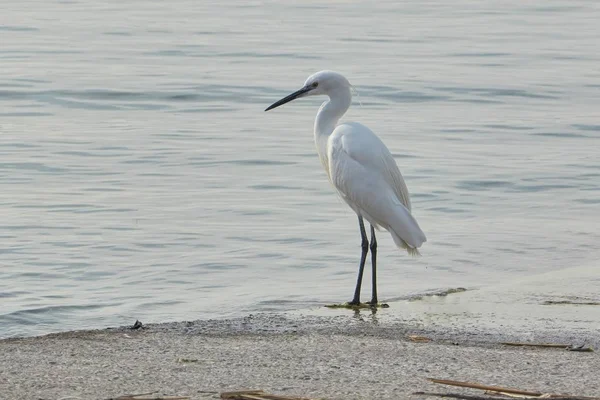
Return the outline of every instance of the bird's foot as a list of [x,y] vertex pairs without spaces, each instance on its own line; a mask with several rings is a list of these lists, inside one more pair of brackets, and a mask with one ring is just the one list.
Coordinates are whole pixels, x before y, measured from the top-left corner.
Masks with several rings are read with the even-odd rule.
[[375,298],[370,301],[365,303],[366,304],[370,306],[368,307],[375,308],[389,308],[389,304],[385,303],[382,303],[378,302],[376,298]]
[[370,308],[370,305],[366,303],[354,302],[345,302],[347,303],[325,305],[325,307],[335,309],[354,309],[352,310],[365,309]]
[[363,309],[384,308],[389,308],[389,305],[386,303],[376,303],[374,304],[370,302],[363,303],[357,302],[345,302],[347,303],[325,305],[325,307],[335,309],[347,309],[358,310]]
[[388,308],[390,307],[389,304],[385,303],[380,303],[376,300],[372,300],[370,301],[364,304],[366,304],[370,306],[368,307],[375,308]]

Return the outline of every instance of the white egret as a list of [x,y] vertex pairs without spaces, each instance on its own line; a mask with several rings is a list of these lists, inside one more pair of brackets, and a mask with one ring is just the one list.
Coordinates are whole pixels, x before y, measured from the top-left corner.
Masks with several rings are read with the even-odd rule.
[[377,243],[374,230],[382,228],[390,233],[396,245],[412,255],[419,255],[418,248],[427,240],[411,212],[411,205],[407,188],[399,169],[391,153],[381,140],[367,126],[354,122],[338,123],[350,106],[352,101],[351,84],[343,75],[332,71],[321,71],[312,75],[307,79],[302,88],[269,106],[265,112],[299,98],[318,95],[326,95],[330,99],[322,104],[317,114],[314,126],[314,137],[319,157],[330,181],[344,201],[353,209],[358,216],[361,238],[361,255],[357,282],[353,298],[349,305],[360,306],[360,293],[365,261],[369,248],[369,244],[363,218],[370,223],[371,232],[372,291],[371,306],[377,306],[376,267]]

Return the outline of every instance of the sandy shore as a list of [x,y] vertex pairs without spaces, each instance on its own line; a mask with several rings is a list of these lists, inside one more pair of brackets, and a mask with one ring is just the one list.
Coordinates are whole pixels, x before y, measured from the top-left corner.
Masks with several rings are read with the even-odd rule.
[[[406,399],[415,391],[483,394],[477,391],[436,385],[427,381],[426,377],[469,381],[547,392],[600,396],[600,359],[597,352],[585,353],[554,349],[512,347],[496,344],[502,337],[481,332],[436,331],[416,330],[403,323],[378,323],[371,320],[348,316],[326,317],[287,317],[275,315],[260,315],[228,321],[200,321],[149,325],[135,331],[124,328],[63,333],[31,338],[0,340],[0,398],[4,400],[17,399],[106,399],[126,394],[154,392],[165,395],[186,395],[193,399],[217,398],[219,391],[247,389],[262,389],[273,393],[333,399]],[[409,334],[424,335],[434,339],[426,344],[408,340]]]

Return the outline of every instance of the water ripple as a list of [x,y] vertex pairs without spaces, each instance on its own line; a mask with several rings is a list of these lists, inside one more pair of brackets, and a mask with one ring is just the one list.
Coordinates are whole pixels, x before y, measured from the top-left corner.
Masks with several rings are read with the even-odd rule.
[[[380,296],[391,299],[450,287],[483,287],[528,279],[543,273],[545,282],[521,293],[540,291],[565,295],[598,291],[592,283],[599,254],[597,219],[599,203],[598,116],[597,52],[591,46],[599,27],[590,7],[563,0],[548,4],[477,8],[461,0],[435,10],[422,2],[380,4],[380,9],[357,2],[349,6],[278,2],[275,14],[296,17],[280,25],[256,3],[203,3],[191,8],[177,0],[167,10],[161,2],[148,0],[141,9],[134,3],[69,8],[70,25],[55,23],[64,17],[54,2],[39,2],[27,12],[28,22],[11,6],[3,10],[2,36],[0,90],[0,207],[3,211],[0,229],[0,335],[38,334],[67,329],[112,326],[127,322],[238,316],[242,313],[303,308],[347,298],[355,283],[360,244],[355,215],[334,192],[319,164],[312,135],[314,115],[324,98],[307,98],[265,114],[265,107],[301,85],[308,74],[325,67],[345,72],[360,94],[345,120],[357,120],[378,131],[398,162],[411,194],[412,211],[429,238],[419,259],[406,257],[383,231],[379,233]],[[376,13],[377,23],[366,26],[364,15]],[[520,299],[507,291],[502,300],[519,304]],[[552,20],[566,12],[558,30]],[[568,267],[580,268],[577,274],[565,272]],[[122,26],[123,15],[135,15]],[[361,34],[348,35],[348,25]]]

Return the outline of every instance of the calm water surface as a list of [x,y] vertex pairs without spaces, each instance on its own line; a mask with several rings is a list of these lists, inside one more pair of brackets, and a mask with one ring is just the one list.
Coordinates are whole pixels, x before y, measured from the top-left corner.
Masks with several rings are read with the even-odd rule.
[[[312,309],[328,302],[350,300],[354,284],[360,243],[355,215],[335,196],[320,166],[312,139],[312,122],[321,99],[305,99],[267,114],[262,109],[300,86],[308,75],[321,69],[336,69],[348,76],[361,95],[345,119],[365,123],[381,136],[394,154],[412,193],[414,213],[429,238],[417,260],[395,250],[388,234],[380,234],[380,296],[396,303],[418,293],[458,286],[499,293],[490,304],[508,304],[508,310],[549,300],[580,299],[600,302],[600,52],[600,7],[596,1],[504,2],[376,2],[292,2],[108,1],[7,1],[0,18],[0,337],[143,322],[239,316],[254,312]],[[583,321],[599,324],[600,308],[588,307]]]

